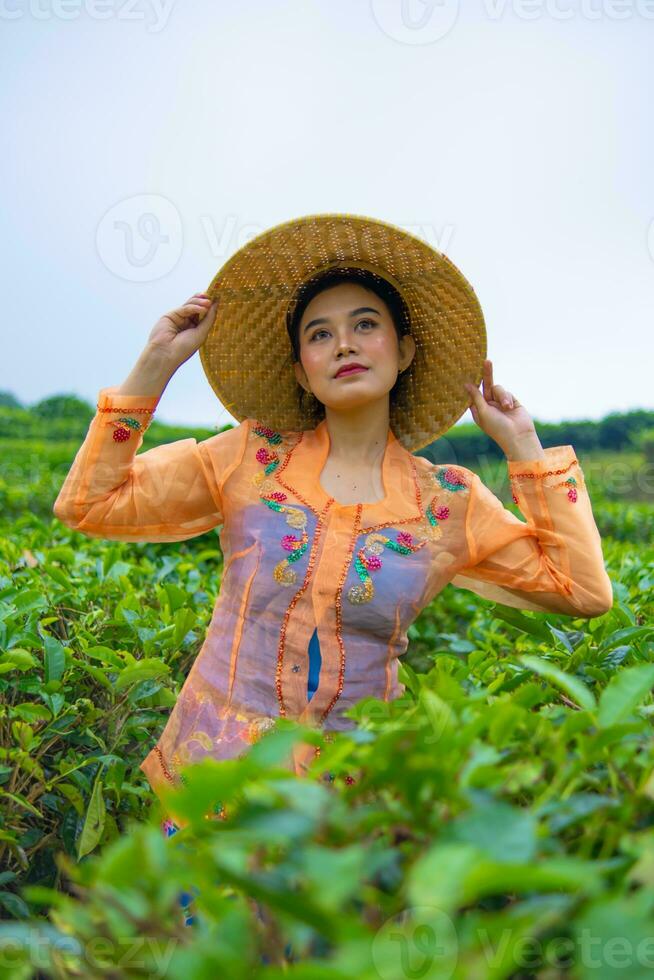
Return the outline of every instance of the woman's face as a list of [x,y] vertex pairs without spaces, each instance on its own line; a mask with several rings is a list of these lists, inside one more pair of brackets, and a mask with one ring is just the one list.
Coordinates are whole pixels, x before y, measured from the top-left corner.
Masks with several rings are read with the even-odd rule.
[[[329,287],[311,299],[302,316],[299,328],[300,361],[294,364],[297,380],[304,388],[311,391],[325,406],[342,410],[356,407],[385,397],[395,383],[399,372],[410,364],[415,352],[415,342],[410,335],[398,338],[389,309],[382,299],[360,284],[347,282]],[[355,362],[367,369],[336,376],[341,366]]]

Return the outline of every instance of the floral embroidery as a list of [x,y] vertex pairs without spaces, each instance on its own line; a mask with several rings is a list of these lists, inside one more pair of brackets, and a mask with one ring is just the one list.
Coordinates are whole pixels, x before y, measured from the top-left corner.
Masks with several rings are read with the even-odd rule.
[[464,475],[451,465],[433,466],[425,473],[425,481],[421,489],[421,496],[428,498],[436,487],[437,495],[432,498],[424,510],[423,519],[414,529],[414,538],[425,541],[437,541],[441,538],[443,531],[441,524],[451,516],[450,507],[442,502],[455,494],[466,494],[469,490],[469,486]]
[[436,468],[431,474],[432,480],[443,489],[450,493],[462,491],[466,492],[469,488],[463,476],[453,467],[444,465]]
[[127,441],[130,437],[130,429],[139,432],[145,429],[145,425],[133,418],[125,416],[118,419],[111,420],[105,424],[114,426],[113,439],[118,442],[122,442]]
[[[281,539],[281,547],[290,554],[278,562],[273,571],[273,577],[279,584],[287,586],[295,584],[297,580],[297,574],[292,567],[306,552],[309,540],[306,530],[306,513],[299,508],[283,504],[288,494],[275,488],[273,483],[268,478],[280,464],[279,454],[261,446],[256,453],[257,461],[264,464],[264,470],[255,475],[254,482],[259,488],[261,500],[272,510],[286,515],[286,524],[301,531],[300,538],[293,534],[285,534]],[[258,425],[253,428],[254,433],[266,439],[270,447],[280,445],[283,441],[282,435],[268,427]]]
[[578,494],[576,486],[577,482],[574,477],[569,477],[562,483],[556,486],[568,486],[567,496],[571,502],[576,502]]
[[412,535],[408,532],[403,531],[398,533],[395,541],[380,533],[368,534],[364,547],[358,551],[354,565],[361,582],[351,587],[347,594],[348,600],[353,604],[359,604],[368,602],[374,597],[374,587],[369,571],[377,571],[382,568],[382,562],[379,556],[383,551],[385,547],[399,554],[409,556],[425,546],[426,541],[421,541],[418,545],[414,544]]
[[417,535],[422,539],[436,541],[442,536],[442,529],[439,522],[449,519],[450,513],[449,507],[443,505],[434,507],[436,498],[434,498],[426,508],[426,516],[429,523],[426,527],[421,528]]

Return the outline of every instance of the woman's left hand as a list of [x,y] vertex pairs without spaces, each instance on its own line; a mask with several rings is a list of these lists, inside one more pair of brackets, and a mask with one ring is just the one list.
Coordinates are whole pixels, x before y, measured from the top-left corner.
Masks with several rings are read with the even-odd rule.
[[485,359],[483,371],[483,393],[471,383],[465,383],[465,387],[471,399],[470,409],[474,422],[509,455],[519,454],[522,446],[541,446],[531,416],[514,395],[502,386],[493,383],[493,368],[491,359]]

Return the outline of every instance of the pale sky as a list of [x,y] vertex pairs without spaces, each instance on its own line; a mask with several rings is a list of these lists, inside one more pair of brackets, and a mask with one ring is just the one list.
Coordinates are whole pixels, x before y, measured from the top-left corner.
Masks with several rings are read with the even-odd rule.
[[[186,3],[113,0],[0,0],[1,67],[4,308],[6,323],[0,385],[28,403],[56,393],[74,392],[94,403],[100,388],[124,381],[157,318],[207,286],[220,267],[247,239],[278,223],[311,213],[340,212],[373,216],[413,231],[447,254],[474,286],[484,311],[496,381],[515,393],[538,421],[600,417],[609,411],[653,407],[654,169],[652,110],[654,83],[654,0],[466,0],[465,10],[453,0],[194,0]],[[162,421],[217,427],[233,420],[213,395],[197,354],[171,379],[157,411]]]

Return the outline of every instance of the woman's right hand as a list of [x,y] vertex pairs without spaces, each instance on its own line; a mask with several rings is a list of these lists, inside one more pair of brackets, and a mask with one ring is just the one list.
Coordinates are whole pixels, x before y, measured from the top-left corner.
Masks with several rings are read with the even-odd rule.
[[206,338],[214,322],[217,308],[217,301],[212,301],[203,293],[195,293],[185,304],[166,313],[157,322],[150,333],[147,343],[147,351],[163,359],[171,370],[175,370],[198,350]]

